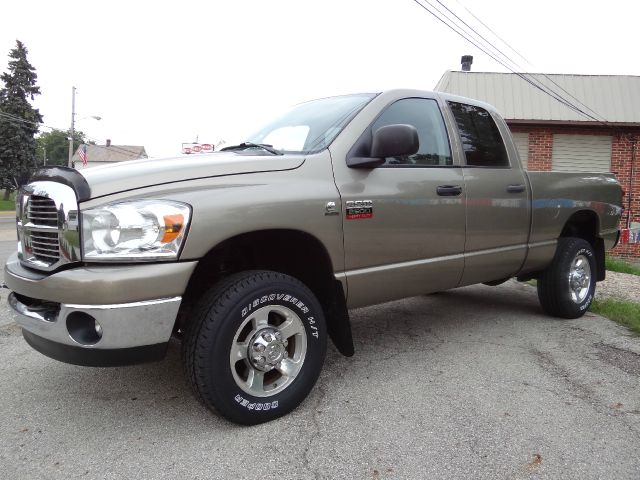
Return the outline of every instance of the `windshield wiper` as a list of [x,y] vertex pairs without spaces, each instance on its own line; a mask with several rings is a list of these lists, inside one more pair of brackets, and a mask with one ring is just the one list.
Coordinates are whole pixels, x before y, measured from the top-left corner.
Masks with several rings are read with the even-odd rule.
[[251,142],[243,142],[243,143],[236,145],[226,147],[221,149],[220,151],[224,151],[245,150],[251,148],[260,148],[272,154],[277,155],[283,155],[283,153],[275,148],[271,145],[265,144],[259,144]]

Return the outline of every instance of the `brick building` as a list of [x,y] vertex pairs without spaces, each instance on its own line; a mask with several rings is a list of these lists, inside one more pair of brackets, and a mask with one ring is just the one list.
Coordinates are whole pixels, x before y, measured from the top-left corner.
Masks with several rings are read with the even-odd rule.
[[589,118],[539,90],[514,74],[481,72],[455,72],[447,71],[436,85],[435,90],[479,99],[495,106],[504,117],[511,130],[522,161],[528,170],[543,170],[597,172],[613,172],[626,193],[623,199],[625,209],[621,222],[623,241],[612,253],[619,255],[640,258],[640,159],[640,77],[628,76],[531,74],[541,83],[559,93],[570,102],[598,120]]

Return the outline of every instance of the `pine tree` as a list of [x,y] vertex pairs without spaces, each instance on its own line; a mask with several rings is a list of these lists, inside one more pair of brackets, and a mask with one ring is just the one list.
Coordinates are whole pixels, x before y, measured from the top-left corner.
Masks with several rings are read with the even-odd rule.
[[10,51],[8,67],[8,71],[0,76],[4,87],[0,89],[0,187],[8,190],[14,190],[26,181],[35,164],[35,157],[36,143],[34,137],[37,132],[42,121],[42,117],[38,110],[32,107],[29,100],[33,101],[36,95],[40,94],[40,89],[36,84],[37,76],[34,68],[27,60],[27,50],[22,42],[16,40],[16,47]]

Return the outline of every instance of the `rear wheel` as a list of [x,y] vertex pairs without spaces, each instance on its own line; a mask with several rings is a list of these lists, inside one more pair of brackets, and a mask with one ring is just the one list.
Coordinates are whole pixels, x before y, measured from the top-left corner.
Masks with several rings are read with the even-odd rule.
[[312,292],[298,280],[284,274],[267,271],[250,271],[234,275],[215,286],[202,297],[195,317],[187,328],[183,342],[183,359],[187,375],[196,394],[207,407],[217,411],[230,420],[242,424],[256,424],[268,421],[290,412],[304,400],[314,385],[321,370],[326,352],[326,329],[322,309]]
[[537,287],[539,300],[545,312],[550,315],[565,318],[577,318],[583,315],[588,309],[594,298],[597,274],[595,258],[593,247],[584,239],[569,237],[559,239],[555,256],[551,264],[538,278]]

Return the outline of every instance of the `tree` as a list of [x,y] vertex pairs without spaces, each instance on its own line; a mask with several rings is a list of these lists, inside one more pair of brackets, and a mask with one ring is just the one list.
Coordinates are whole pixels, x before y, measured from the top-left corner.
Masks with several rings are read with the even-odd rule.
[[15,48],[10,51],[9,56],[8,71],[0,75],[4,87],[0,89],[0,188],[5,188],[9,192],[26,182],[31,171],[35,165],[36,144],[34,136],[38,132],[42,117],[38,110],[32,107],[29,101],[33,101],[36,95],[40,94],[40,89],[36,84],[37,76],[34,68],[27,60],[27,50],[23,43],[17,40]]
[[[43,165],[43,156],[46,156],[47,161],[47,165],[61,165],[66,166],[68,162],[68,155],[69,143],[68,139],[70,134],[70,130],[64,131],[55,129],[50,132],[43,133],[36,138],[36,147],[37,163],[39,166]],[[83,132],[79,131],[74,131],[74,145],[76,146],[84,143],[95,144],[91,141],[87,141]]]

